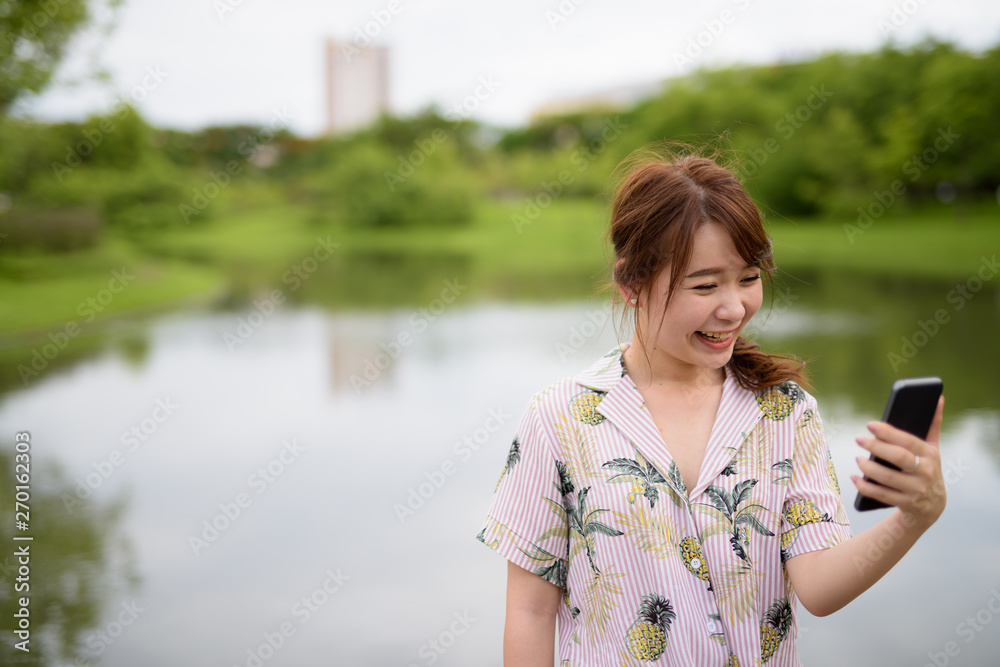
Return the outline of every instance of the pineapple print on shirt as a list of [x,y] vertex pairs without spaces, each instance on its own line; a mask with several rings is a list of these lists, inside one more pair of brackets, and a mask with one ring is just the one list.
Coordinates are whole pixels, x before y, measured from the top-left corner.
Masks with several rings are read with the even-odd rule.
[[498,480],[494,492],[497,490],[505,475],[520,461],[520,445],[517,435],[514,436],[511,446],[499,479]]
[[708,590],[712,590],[707,565],[701,549],[701,545],[698,539],[694,537],[685,537],[679,544],[680,551],[685,567],[693,574],[701,580],[709,583]]
[[638,660],[645,662],[654,662],[662,656],[666,648],[671,622],[677,617],[669,600],[662,596],[654,593],[644,596],[638,610],[636,620],[630,627],[627,634],[627,645],[630,653]]
[[621,363],[623,345],[579,375],[558,382],[536,394],[523,414],[501,474],[501,482],[477,538],[512,562],[561,588],[556,629],[559,655],[565,665],[749,665],[787,667],[801,664],[796,651],[796,605],[780,563],[798,552],[828,547],[850,537],[850,528],[834,480],[816,399],[792,383],[757,393],[743,388],[728,374],[717,419],[718,432],[708,451],[718,474],[689,494],[673,460],[663,450],[664,445]]
[[774,601],[766,613],[760,628],[761,656],[762,663],[767,663],[777,650],[792,624],[792,612],[788,600],[784,598]]
[[660,497],[657,485],[669,488],[666,478],[636,450],[636,459],[618,458],[603,463],[601,467],[617,472],[605,481],[612,483],[631,483],[630,492],[627,498],[629,503],[634,504],[639,497],[646,497],[650,504],[650,509],[654,509]]
[[597,412],[596,408],[607,393],[591,390],[587,390],[576,395],[570,400],[569,407],[570,412],[577,421],[593,426],[599,425],[604,421],[605,417]]
[[801,389],[793,383],[787,382],[771,388],[756,397],[757,404],[766,417],[776,421],[781,421],[791,415],[796,404],[804,399],[804,395]]
[[798,536],[799,528],[812,523],[833,521],[830,516],[821,512],[817,506],[811,500],[799,500],[788,507],[784,515],[785,519],[791,527],[781,535],[781,557],[782,563],[789,558],[789,550]]

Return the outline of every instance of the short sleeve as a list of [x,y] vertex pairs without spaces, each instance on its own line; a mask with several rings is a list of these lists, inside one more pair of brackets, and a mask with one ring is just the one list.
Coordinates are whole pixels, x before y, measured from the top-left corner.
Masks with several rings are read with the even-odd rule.
[[537,398],[532,400],[521,419],[484,522],[476,538],[513,563],[542,577],[565,589],[569,548],[567,515],[564,507],[560,472],[552,445],[543,428]]
[[783,561],[803,553],[831,547],[853,536],[843,503],[839,485],[815,399],[807,395],[805,407],[794,426],[794,449],[789,487],[782,513],[781,555]]

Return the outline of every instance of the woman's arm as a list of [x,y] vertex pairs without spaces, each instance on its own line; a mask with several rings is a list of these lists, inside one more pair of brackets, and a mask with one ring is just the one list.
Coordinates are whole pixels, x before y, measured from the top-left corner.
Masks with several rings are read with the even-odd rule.
[[[926,442],[880,421],[867,426],[875,438],[857,438],[858,444],[875,455],[900,467],[902,471],[897,471],[865,458],[859,458],[859,468],[869,478],[885,486],[880,486],[853,474],[851,480],[864,495],[898,507],[891,515],[865,532],[833,547],[796,556],[786,561],[786,570],[798,598],[811,613],[821,616],[836,612],[870,587],[895,565],[945,509],[946,493],[940,461],[939,441],[944,401],[941,397]],[[919,467],[913,472],[903,472],[911,467],[919,454]]]
[[562,589],[537,575],[508,561],[506,615],[503,648],[503,663],[505,667],[553,667],[555,628],[558,605],[562,596]]

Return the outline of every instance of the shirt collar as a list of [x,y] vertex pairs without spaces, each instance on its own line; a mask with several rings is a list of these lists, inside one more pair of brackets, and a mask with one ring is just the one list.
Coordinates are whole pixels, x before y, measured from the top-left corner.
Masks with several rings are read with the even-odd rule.
[[589,367],[574,378],[577,383],[584,386],[600,392],[608,392],[621,381],[625,374],[623,355],[624,350],[628,348],[628,342],[615,347]]
[[[630,345],[626,343],[614,348],[592,365],[574,378],[579,384],[608,395],[598,405],[597,410],[622,430],[632,443],[666,476],[673,459],[646,409],[641,395],[631,380],[623,382],[625,375],[623,353]],[[742,388],[731,371],[727,369],[720,406],[705,453],[697,486],[689,491],[692,499],[705,490],[739,452],[747,435],[762,416],[756,402],[755,393]]]

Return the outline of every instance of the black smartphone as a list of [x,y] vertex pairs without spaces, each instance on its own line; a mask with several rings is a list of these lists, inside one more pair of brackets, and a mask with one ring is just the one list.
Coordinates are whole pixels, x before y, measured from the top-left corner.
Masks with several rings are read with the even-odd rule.
[[[882,421],[917,436],[922,439],[926,438],[936,410],[937,403],[943,391],[943,382],[938,376],[898,379],[893,385],[883,416]],[[855,500],[855,510],[866,511],[890,506],[880,501],[872,499],[859,493]],[[896,470],[900,468],[873,455],[871,459]]]

